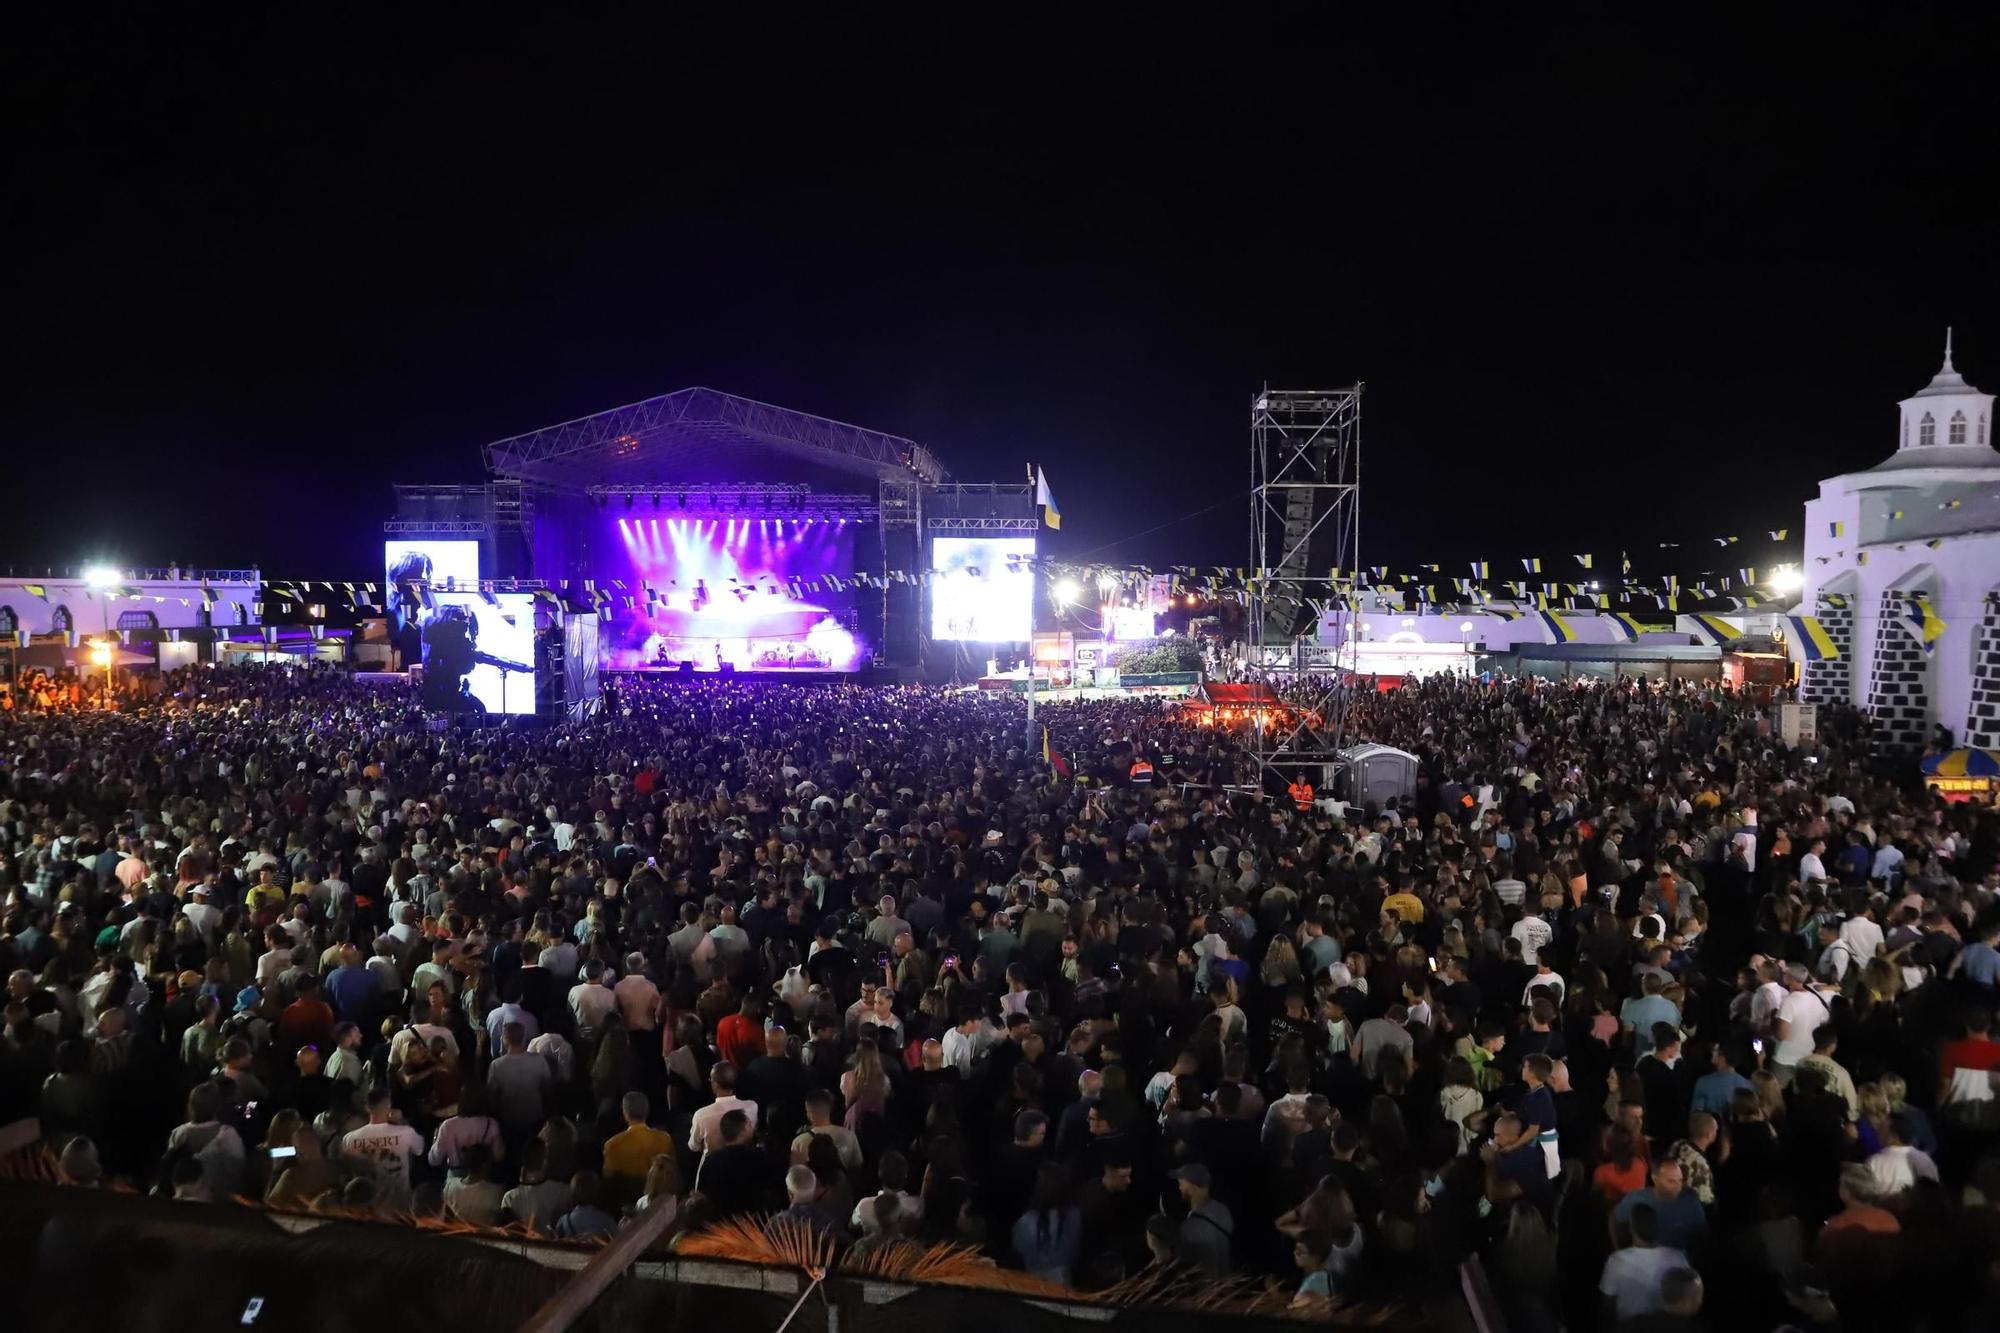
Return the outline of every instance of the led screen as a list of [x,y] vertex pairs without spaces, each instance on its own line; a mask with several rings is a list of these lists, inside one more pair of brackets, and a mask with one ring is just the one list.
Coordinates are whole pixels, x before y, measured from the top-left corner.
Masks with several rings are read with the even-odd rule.
[[615,600],[600,635],[600,661],[607,670],[731,670],[751,672],[858,670],[870,659],[853,582],[855,525],[843,520],[658,517],[647,515],[612,519],[614,560],[598,565],[601,580],[610,580]]
[[535,608],[532,595],[518,593],[496,594],[488,598],[475,593],[440,593],[435,593],[422,625],[423,695],[426,706],[441,711],[526,714],[535,712],[534,661]]
[[931,636],[940,640],[1002,643],[1029,641],[1032,630],[1034,537],[938,537],[932,542]]
[[424,605],[424,589],[447,591],[455,589],[477,590],[479,542],[452,538],[385,541],[385,580],[383,605],[387,613],[390,637],[405,669],[423,660],[422,626],[427,614]]

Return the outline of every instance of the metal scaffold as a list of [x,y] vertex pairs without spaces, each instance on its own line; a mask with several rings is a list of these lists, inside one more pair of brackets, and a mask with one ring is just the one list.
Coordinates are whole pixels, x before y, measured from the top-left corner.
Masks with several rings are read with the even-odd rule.
[[1363,384],[1329,390],[1260,390],[1251,404],[1251,559],[1247,613],[1247,680],[1267,685],[1287,702],[1276,725],[1253,727],[1251,748],[1261,767],[1286,779],[1330,780],[1352,703],[1351,662],[1344,671],[1338,656],[1315,651],[1324,623],[1336,648],[1345,642],[1353,615],[1350,600],[1359,563],[1360,507],[1360,409]]

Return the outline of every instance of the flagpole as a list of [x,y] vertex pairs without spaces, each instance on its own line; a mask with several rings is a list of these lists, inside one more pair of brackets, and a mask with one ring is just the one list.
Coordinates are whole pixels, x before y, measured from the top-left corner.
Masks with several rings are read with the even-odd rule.
[[1039,593],[1039,560],[1031,562],[1030,631],[1027,659],[1027,711],[1026,742],[1031,754],[1036,747],[1035,692],[1035,619]]

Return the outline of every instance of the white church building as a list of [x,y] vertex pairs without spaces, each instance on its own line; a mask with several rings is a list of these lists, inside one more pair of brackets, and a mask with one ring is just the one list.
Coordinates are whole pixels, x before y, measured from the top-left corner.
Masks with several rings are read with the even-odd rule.
[[1943,366],[1927,386],[1902,402],[1896,451],[1871,469],[1823,480],[1818,497],[1807,502],[1800,613],[1817,617],[1838,651],[1838,657],[1804,664],[1803,697],[1807,702],[1851,702],[1872,712],[1879,736],[1901,746],[1922,746],[1936,725],[1948,729],[1960,745],[2000,749],[2000,452],[1995,449],[1994,397],[1969,385],[1954,367],[1948,332]]

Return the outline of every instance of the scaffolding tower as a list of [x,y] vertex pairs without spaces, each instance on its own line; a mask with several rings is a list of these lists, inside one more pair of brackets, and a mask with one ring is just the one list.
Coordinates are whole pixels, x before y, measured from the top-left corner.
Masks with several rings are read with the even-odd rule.
[[[1261,767],[1289,782],[1301,776],[1330,785],[1352,702],[1351,663],[1343,667],[1338,649],[1346,644],[1353,617],[1350,601],[1359,564],[1361,383],[1333,390],[1262,390],[1253,396],[1251,412],[1251,564],[1246,614],[1248,680],[1267,684],[1293,706],[1278,726],[1252,728],[1251,748]],[[1327,675],[1313,672],[1323,655],[1312,652],[1324,609],[1333,629],[1335,650]]]

